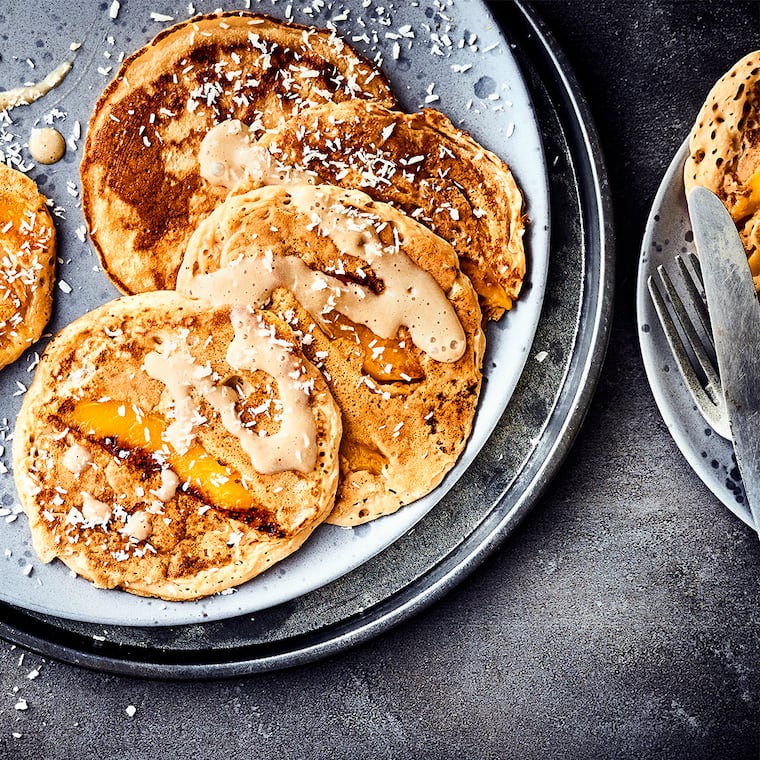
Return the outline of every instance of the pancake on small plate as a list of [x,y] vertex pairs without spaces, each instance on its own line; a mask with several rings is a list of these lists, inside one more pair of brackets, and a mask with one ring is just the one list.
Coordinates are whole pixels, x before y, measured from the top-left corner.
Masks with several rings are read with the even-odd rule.
[[395,511],[431,491],[454,465],[469,436],[480,390],[484,339],[477,296],[468,278],[459,269],[457,256],[450,244],[390,205],[374,201],[364,193],[328,185],[265,186],[242,194],[231,194],[197,229],[190,241],[177,282],[178,290],[211,302],[267,307],[286,320],[299,335],[305,355],[321,369],[342,413],[341,476],[335,508],[327,521],[349,527]]
[[760,51],[754,51],[743,58],[718,80],[709,93],[699,113],[689,137],[689,154],[684,165],[684,181],[687,194],[696,185],[708,187],[723,201],[737,226],[748,256],[756,288],[760,291],[760,131],[757,126],[760,119]]
[[277,125],[281,120],[309,106],[349,98],[377,98],[388,105],[395,102],[386,79],[374,65],[360,56],[333,31],[312,29],[256,14],[231,12],[197,17],[169,28],[124,61],[117,75],[100,97],[89,124],[81,167],[83,210],[92,239],[108,276],[123,293],[173,288],[185,243],[198,221],[211,211],[224,194],[200,181],[197,156],[202,136],[218,121],[237,117],[259,132]]
[[[241,189],[300,178],[362,190],[376,200],[392,203],[451,243],[459,254],[461,268],[470,277],[481,298],[481,305],[487,318],[498,319],[519,295],[526,269],[523,235],[525,225],[522,194],[508,166],[498,156],[479,145],[471,136],[454,126],[446,116],[430,108],[410,115],[391,110],[378,103],[366,101],[344,101],[306,110],[265,133],[254,148],[250,144],[254,137],[238,124],[221,124],[205,137],[201,147],[201,173],[209,182],[230,187],[247,170],[248,177]],[[231,160],[244,163],[231,170],[228,166]]]
[[297,549],[332,509],[338,476],[338,449],[341,433],[340,414],[320,373],[304,357],[290,327],[273,314],[244,308],[211,307],[171,291],[123,297],[83,316],[62,330],[46,349],[19,413],[13,444],[14,473],[21,502],[29,518],[35,549],[45,563],[57,557],[94,585],[172,600],[195,599],[239,585]]
[[56,233],[46,199],[39,191],[34,181],[24,174],[0,162],[0,289],[2,296],[0,303],[0,367],[4,367],[19,358],[27,348],[39,339],[51,315],[56,261]]

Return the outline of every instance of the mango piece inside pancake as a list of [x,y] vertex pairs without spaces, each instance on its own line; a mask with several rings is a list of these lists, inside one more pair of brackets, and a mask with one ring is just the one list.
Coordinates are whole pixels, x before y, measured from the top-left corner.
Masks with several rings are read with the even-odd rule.
[[79,318],[55,337],[44,354],[19,414],[14,439],[14,471],[19,494],[30,523],[35,548],[44,562],[57,558],[98,586],[169,599],[194,599],[237,586],[296,550],[333,507],[338,475],[338,450],[341,434],[340,414],[320,373],[306,360],[290,327],[273,314],[243,308],[213,307],[173,292],[159,291],[119,299]]
[[133,293],[174,287],[175,278],[188,237],[199,221],[210,212],[224,194],[201,181],[196,160],[202,136],[219,121],[237,117],[259,131],[276,126],[283,119],[307,107],[329,101],[356,98],[377,98],[388,105],[395,102],[386,79],[373,64],[356,54],[334,31],[312,29],[251,13],[231,12],[197,17],[167,29],[123,62],[118,74],[100,97],[89,124],[81,167],[83,209],[91,237],[109,277],[122,292]]
[[269,130],[254,143],[256,135],[235,125],[220,125],[207,135],[201,146],[201,173],[211,184],[230,187],[247,172],[241,191],[260,185],[292,181],[322,182],[361,190],[375,199],[395,205],[451,243],[459,255],[461,268],[470,277],[480,297],[485,316],[497,320],[517,299],[527,270],[523,240],[525,221],[522,194],[507,164],[453,124],[442,114],[429,108],[413,114],[400,113],[373,101],[329,103],[301,113]]
[[45,197],[41,195],[34,181],[22,173],[0,162],[0,294],[0,368],[14,362],[32,344],[39,339],[51,315],[55,273],[56,233]]
[[177,290],[213,303],[254,305],[272,310],[289,323],[300,338],[305,355],[321,369],[342,413],[341,474],[335,507],[327,522],[352,526],[392,512],[433,490],[455,463],[469,436],[479,394],[484,340],[477,296],[468,278],[460,271],[455,251],[446,241],[390,205],[374,201],[364,193],[330,185],[267,186],[229,197],[197,229],[190,241],[177,281]]
[[760,290],[760,132],[757,127],[760,116],[760,51],[753,51],[740,60],[715,83],[700,110],[689,137],[689,154],[684,165],[684,181],[687,194],[696,185],[708,187],[723,201],[737,226],[747,254],[757,290]]

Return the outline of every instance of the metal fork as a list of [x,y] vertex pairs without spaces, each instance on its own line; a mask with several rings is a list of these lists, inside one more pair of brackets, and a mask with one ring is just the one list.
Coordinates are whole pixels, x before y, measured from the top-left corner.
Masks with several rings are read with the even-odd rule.
[[[730,426],[721,384],[716,365],[712,335],[698,260],[696,254],[688,253],[689,267],[681,255],[675,255],[675,263],[681,284],[680,293],[663,265],[657,267],[657,278],[652,274],[648,279],[648,289],[663,330],[680,373],[695,404],[707,423],[722,437],[731,440]],[[680,328],[680,332],[672,316],[676,317]]]

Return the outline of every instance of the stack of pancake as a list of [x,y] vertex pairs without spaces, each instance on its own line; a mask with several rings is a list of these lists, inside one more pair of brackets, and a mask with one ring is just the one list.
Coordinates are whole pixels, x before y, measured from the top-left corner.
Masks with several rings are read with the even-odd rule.
[[226,13],[200,17],[170,28],[128,59],[100,99],[90,122],[81,170],[84,214],[104,269],[124,296],[76,320],[51,341],[24,402],[14,441],[14,471],[37,551],[45,562],[57,557],[96,585],[170,599],[193,599],[236,586],[296,550],[322,521],[349,527],[386,515],[432,491],[456,462],[470,434],[480,392],[486,320],[501,318],[517,298],[525,272],[522,196],[506,164],[434,110],[402,114],[384,75],[331,31],[309,29],[259,15]]

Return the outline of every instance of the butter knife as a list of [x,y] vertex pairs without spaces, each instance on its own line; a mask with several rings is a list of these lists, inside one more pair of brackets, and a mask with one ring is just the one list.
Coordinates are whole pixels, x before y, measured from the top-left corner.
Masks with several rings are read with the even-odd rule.
[[705,292],[721,382],[728,412],[735,454],[745,493],[756,528],[760,528],[760,308],[746,254],[734,222],[720,199],[709,189],[697,186],[690,191],[687,201]]

